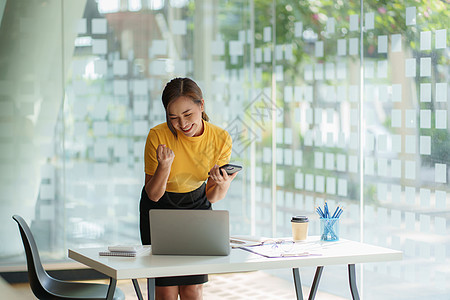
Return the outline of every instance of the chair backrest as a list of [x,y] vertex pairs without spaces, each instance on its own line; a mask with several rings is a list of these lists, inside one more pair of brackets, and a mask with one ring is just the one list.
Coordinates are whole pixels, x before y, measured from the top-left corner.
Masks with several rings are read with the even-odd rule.
[[48,283],[50,281],[55,280],[47,274],[42,265],[39,254],[38,249],[31,231],[24,219],[21,216],[15,215],[12,217],[18,224],[24,246],[26,255],[28,271],[28,276],[31,288],[36,296],[47,294],[47,290],[44,288]]

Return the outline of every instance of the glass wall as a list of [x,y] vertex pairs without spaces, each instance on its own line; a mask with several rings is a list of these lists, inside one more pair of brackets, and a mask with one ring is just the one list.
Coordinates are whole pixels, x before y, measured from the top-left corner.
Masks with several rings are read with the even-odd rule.
[[[30,224],[45,262],[66,261],[67,248],[139,242],[138,203],[144,179],[143,152],[146,136],[150,128],[165,121],[161,92],[166,82],[177,76],[191,76],[202,88],[211,122],[228,130],[233,140],[232,162],[244,165],[225,199],[214,205],[214,209],[229,209],[231,221],[231,233],[272,237],[290,236],[290,216],[304,213],[311,218],[310,234],[318,234],[318,218],[313,211],[316,205],[344,206],[340,236],[404,251],[403,262],[368,264],[358,270],[360,291],[366,299],[448,298],[450,243],[448,236],[449,183],[448,178],[449,121],[448,96],[449,59],[447,30],[450,18],[444,2],[391,1],[385,2],[367,0],[362,3],[347,1],[293,1],[87,0],[15,1],[0,5],[0,66],[0,111],[1,215],[3,222],[1,237],[12,242],[0,245],[1,269],[24,264],[23,249],[11,214],[22,214]],[[324,273],[320,289],[343,297],[350,298],[345,267],[329,267]]]

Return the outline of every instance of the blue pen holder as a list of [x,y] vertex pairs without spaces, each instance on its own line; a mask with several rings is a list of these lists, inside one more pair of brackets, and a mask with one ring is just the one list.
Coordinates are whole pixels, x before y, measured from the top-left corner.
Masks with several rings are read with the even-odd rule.
[[320,228],[321,240],[324,241],[338,241],[339,239],[339,218],[321,218],[320,221]]

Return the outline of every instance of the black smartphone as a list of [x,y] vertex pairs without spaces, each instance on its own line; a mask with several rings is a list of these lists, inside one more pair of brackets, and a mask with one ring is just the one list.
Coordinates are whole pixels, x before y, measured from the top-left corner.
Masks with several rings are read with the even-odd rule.
[[226,174],[231,175],[241,170],[242,168],[242,166],[230,164],[226,164],[220,167],[221,171],[223,169],[228,173]]

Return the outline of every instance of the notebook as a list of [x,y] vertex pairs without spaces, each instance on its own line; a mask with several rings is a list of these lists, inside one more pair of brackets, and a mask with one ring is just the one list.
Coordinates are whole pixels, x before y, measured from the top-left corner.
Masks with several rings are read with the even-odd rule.
[[152,249],[152,254],[158,255],[229,255],[230,251],[229,232],[229,215],[228,211],[220,210],[202,210],[154,209],[149,211]]
[[99,254],[101,256],[116,256],[133,257],[140,256],[150,252],[150,247],[148,246],[136,245],[137,246],[131,245],[117,245],[113,246],[108,246],[108,251],[100,251]]

